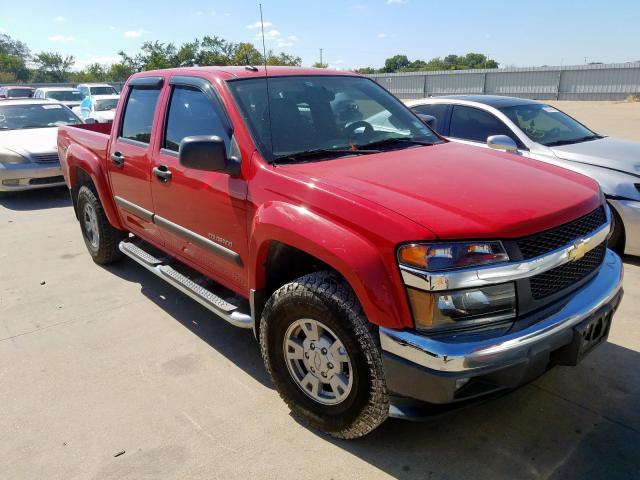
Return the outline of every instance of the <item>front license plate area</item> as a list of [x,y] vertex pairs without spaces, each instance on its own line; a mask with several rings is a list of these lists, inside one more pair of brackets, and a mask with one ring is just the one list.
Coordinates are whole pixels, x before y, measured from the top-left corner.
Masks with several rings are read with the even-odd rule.
[[606,340],[609,333],[612,317],[612,313],[610,311],[602,315],[584,322],[573,329],[580,338],[580,346],[578,350],[578,354],[577,363],[588,353],[598,345]]
[[610,328],[617,303],[608,305],[596,314],[585,320],[573,328],[573,338],[570,343],[552,353],[551,358],[552,364],[559,365],[575,366],[589,353],[608,338]]

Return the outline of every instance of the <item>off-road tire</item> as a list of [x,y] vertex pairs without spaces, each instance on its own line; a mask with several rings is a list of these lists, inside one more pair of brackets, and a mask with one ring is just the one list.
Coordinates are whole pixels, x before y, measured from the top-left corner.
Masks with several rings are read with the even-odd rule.
[[613,206],[610,206],[611,214],[611,226],[612,230],[608,242],[607,246],[618,254],[622,255],[624,252],[625,238],[625,234],[624,225],[619,215]]
[[[123,255],[118,246],[120,242],[127,237],[127,233],[113,227],[109,222],[104,212],[104,210],[96,193],[91,187],[84,185],[78,190],[77,201],[77,209],[80,221],[80,225],[84,240],[88,250],[94,262],[101,265],[109,264],[121,259]],[[90,204],[93,208],[96,214],[99,239],[97,247],[91,244],[88,238],[85,223],[82,218],[86,203]]]
[[[368,321],[352,289],[339,275],[331,272],[319,272],[303,276],[279,288],[268,301],[262,315],[259,335],[262,357],[267,371],[278,392],[296,417],[306,424],[338,438],[351,439],[363,436],[374,430],[388,417],[389,407],[388,395],[384,378],[377,327]],[[294,381],[286,365],[283,348],[284,335],[290,325],[301,318],[317,319],[335,332],[346,348],[353,365],[353,387],[345,400],[336,405],[324,405],[307,396]]]

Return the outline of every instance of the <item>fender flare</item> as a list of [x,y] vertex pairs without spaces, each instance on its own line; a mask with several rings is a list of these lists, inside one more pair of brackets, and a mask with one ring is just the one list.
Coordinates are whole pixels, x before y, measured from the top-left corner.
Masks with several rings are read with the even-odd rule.
[[380,253],[380,248],[375,246],[367,239],[344,227],[303,207],[276,201],[261,205],[256,212],[251,226],[248,268],[250,288],[258,290],[264,288],[266,279],[265,266],[271,243],[276,241],[298,249],[322,261],[334,269],[344,277],[354,291],[369,321],[375,324],[393,328],[404,328],[413,326],[407,302],[397,301],[406,295],[398,271],[394,282],[394,272],[389,271]]
[[121,223],[110,186],[107,180],[107,173],[102,165],[102,160],[89,150],[76,144],[70,144],[66,153],[66,160],[68,167],[68,184],[71,189],[78,187],[78,170],[84,171],[91,179],[94,185],[108,220],[113,227],[121,230],[125,230]]

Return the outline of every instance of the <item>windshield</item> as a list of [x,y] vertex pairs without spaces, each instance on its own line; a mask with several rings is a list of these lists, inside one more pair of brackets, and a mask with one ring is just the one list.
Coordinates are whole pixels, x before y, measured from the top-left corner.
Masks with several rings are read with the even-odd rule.
[[287,77],[272,77],[268,78],[269,104],[267,100],[265,78],[235,80],[228,83],[261,151],[266,158],[272,160],[285,157],[293,157],[297,154],[319,151],[337,150],[357,152],[375,144],[377,148],[386,143],[396,148],[406,148],[421,144],[439,143],[440,139],[399,101],[374,82],[366,78],[343,76],[291,76]]
[[81,123],[79,119],[66,107],[59,104],[30,104],[26,105],[0,105],[0,130],[13,130],[27,128],[37,128],[56,127],[65,125]]
[[505,114],[532,140],[546,146],[556,146],[602,138],[564,113],[550,106],[541,104],[526,104],[499,109]]
[[91,96],[100,95],[111,95],[115,94],[117,95],[118,93],[114,87],[110,86],[94,86],[90,87]]
[[46,99],[53,99],[59,101],[75,101],[80,102],[82,99],[80,92],[76,90],[61,90],[59,91],[47,91],[45,95]]
[[115,98],[113,99],[104,99],[96,100],[95,103],[94,110],[97,111],[104,111],[113,110],[116,108],[118,100],[119,99]]
[[31,98],[33,95],[34,90],[26,88],[17,88],[13,89],[8,89],[7,92],[7,98]]

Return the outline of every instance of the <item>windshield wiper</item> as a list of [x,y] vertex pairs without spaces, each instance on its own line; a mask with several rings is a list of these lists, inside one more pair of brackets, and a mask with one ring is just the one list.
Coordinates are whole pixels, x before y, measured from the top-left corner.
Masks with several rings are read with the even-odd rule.
[[583,137],[575,139],[565,140],[559,140],[545,144],[544,145],[549,147],[558,146],[576,143],[579,143],[587,141],[594,140],[604,138],[599,135],[595,134],[594,135],[590,135]]
[[434,142],[429,142],[408,138],[399,138],[389,138],[365,144],[358,146],[358,148],[379,147],[390,146],[403,143],[411,145],[430,146],[434,145]]
[[350,149],[313,149],[279,156],[274,158],[274,163],[292,163],[302,159],[308,159],[316,157],[323,157],[337,155],[341,156],[348,155],[358,155],[379,153],[379,150],[359,149],[354,150]]

